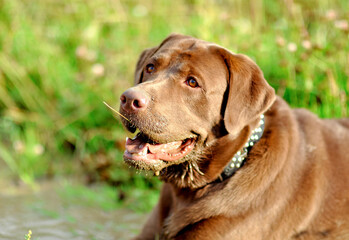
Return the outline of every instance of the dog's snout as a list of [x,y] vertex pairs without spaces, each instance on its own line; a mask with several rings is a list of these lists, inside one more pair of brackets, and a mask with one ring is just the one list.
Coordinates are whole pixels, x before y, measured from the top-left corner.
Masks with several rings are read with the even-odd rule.
[[140,91],[133,89],[129,89],[122,94],[120,98],[121,102],[121,107],[124,111],[131,112],[136,112],[144,110],[147,108],[149,100],[148,99],[148,98],[145,94]]

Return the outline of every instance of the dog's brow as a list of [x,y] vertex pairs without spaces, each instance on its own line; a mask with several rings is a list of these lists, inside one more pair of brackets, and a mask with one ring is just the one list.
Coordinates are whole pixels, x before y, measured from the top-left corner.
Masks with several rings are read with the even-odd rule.
[[192,54],[187,52],[183,52],[179,54],[178,57],[181,58],[186,59],[190,59],[192,56]]
[[166,61],[170,59],[173,54],[173,52],[171,50],[167,49],[165,49],[153,56],[153,60],[159,63],[161,63]]
[[[181,62],[181,60],[186,60],[191,58],[193,56],[189,53],[175,51],[171,51],[167,50],[168,51],[162,52],[160,53],[155,56],[152,57],[153,61],[160,65],[168,64],[169,62],[172,63],[177,62],[177,61]],[[187,68],[186,64],[180,64],[178,65],[176,64],[177,69],[181,70],[179,71],[183,71],[187,70]]]
[[152,60],[158,64],[162,64],[164,61],[164,57],[165,59],[164,54],[161,54],[153,57],[152,56]]
[[190,70],[190,66],[189,68],[188,64],[181,62],[180,62],[174,67],[176,67],[179,73],[184,73],[189,71]]

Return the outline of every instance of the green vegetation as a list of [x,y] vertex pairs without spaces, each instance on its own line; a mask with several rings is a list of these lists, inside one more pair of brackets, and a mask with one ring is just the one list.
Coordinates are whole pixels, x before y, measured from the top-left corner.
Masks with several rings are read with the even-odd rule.
[[29,229],[28,234],[25,235],[25,240],[31,240],[32,231],[30,230]]
[[277,93],[295,107],[305,107],[323,117],[335,117],[348,116],[349,68],[349,2],[345,0],[309,0],[305,1],[249,0],[224,1],[182,0],[171,1],[163,0],[150,1],[96,0],[80,1],[70,0],[0,0],[0,167],[10,176],[33,185],[40,178],[58,175],[84,174],[90,182],[102,180],[109,182],[118,189],[120,199],[126,203],[138,198],[155,199],[157,194],[143,194],[151,189],[158,189],[159,183],[154,177],[148,179],[125,166],[122,160],[122,148],[125,135],[119,120],[115,120],[102,102],[105,101],[118,110],[119,95],[132,84],[134,67],[141,50],[159,44],[169,33],[176,32],[186,34],[217,43],[233,51],[248,55],[256,61]]

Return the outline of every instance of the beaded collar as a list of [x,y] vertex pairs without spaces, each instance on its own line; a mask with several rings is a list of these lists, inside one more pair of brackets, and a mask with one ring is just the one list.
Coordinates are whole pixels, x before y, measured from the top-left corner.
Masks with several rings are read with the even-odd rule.
[[253,146],[255,144],[259,141],[262,136],[264,131],[265,125],[264,115],[261,115],[260,118],[259,126],[255,129],[252,131],[251,135],[245,145],[242,149],[242,150],[238,151],[224,169],[219,178],[222,181],[230,177],[241,167],[242,167],[249,152]]

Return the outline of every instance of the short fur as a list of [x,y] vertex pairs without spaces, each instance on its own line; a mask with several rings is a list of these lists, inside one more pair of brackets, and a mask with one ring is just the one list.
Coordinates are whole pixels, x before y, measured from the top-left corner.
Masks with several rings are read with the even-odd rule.
[[[138,61],[135,77],[136,89],[145,93],[151,101],[146,112],[138,113],[124,113],[142,131],[158,142],[168,142],[196,136],[197,140],[194,150],[182,160],[173,164],[165,163],[153,171],[160,170],[160,178],[164,181],[159,202],[137,239],[192,239],[276,240],[295,239],[299,240],[324,239],[349,239],[349,156],[348,152],[349,138],[349,119],[323,120],[306,110],[300,109],[291,109],[285,101],[275,96],[274,91],[265,80],[259,67],[246,56],[234,54],[227,50],[214,44],[183,35],[174,34],[165,39],[160,46],[145,50]],[[262,112],[265,116],[265,131],[259,142],[252,148],[243,167],[228,179],[221,181],[219,177],[223,169],[233,156],[246,142],[251,132],[257,125]],[[200,88],[191,88],[184,84],[189,75],[194,75],[199,82]],[[143,70],[148,63],[154,64],[156,69],[154,73],[148,74]],[[156,126],[156,120],[163,124]]]

